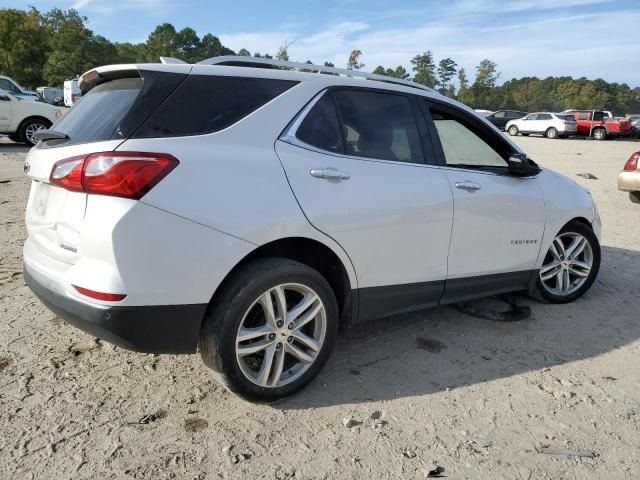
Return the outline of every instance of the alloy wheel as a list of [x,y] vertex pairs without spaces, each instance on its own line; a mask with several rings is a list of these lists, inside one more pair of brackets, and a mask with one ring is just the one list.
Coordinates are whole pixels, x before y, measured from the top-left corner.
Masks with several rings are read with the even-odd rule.
[[288,283],[275,286],[259,296],[244,314],[236,335],[235,349],[237,362],[244,376],[250,381],[258,386],[272,388],[284,386],[298,379],[311,367],[323,346],[327,328],[327,321],[325,308],[319,295],[307,286],[295,283]]
[[585,237],[577,233],[568,232],[559,235],[553,240],[539,273],[540,279],[544,288],[553,295],[562,296],[570,295],[580,288],[588,278],[592,268],[594,259],[592,247]]
[[25,130],[25,135],[26,139],[31,145],[35,145],[39,141],[33,137],[37,131],[47,128],[44,124],[35,122],[28,125]]

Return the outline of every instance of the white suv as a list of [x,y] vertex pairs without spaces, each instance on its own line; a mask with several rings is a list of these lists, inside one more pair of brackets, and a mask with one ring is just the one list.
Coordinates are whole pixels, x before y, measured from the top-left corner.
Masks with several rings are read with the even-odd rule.
[[577,133],[577,124],[574,115],[548,112],[537,112],[518,119],[509,121],[506,125],[505,129],[511,136],[515,136],[519,134],[525,135],[534,134],[539,134],[551,139],[558,138],[566,138]]
[[[33,181],[26,214],[29,235],[24,247],[24,273],[28,285],[50,309],[74,325],[98,337],[131,350],[160,353],[200,353],[204,361],[230,389],[248,398],[267,400],[289,395],[309,382],[322,368],[336,339],[338,327],[390,315],[504,292],[529,291],[552,303],[568,302],[584,294],[594,282],[600,263],[600,220],[590,193],[567,178],[540,167],[473,110],[418,84],[376,75],[273,60],[220,57],[193,65],[178,63],[105,66],[84,74],[79,84],[86,95],[53,129],[38,133],[42,141],[29,153],[25,167]],[[328,75],[301,72],[297,69],[332,72]]]
[[61,118],[63,114],[63,110],[41,101],[29,101],[0,89],[0,134],[7,134],[12,141],[25,143],[29,146],[34,146],[37,142],[34,134],[39,130],[49,128],[57,119]]

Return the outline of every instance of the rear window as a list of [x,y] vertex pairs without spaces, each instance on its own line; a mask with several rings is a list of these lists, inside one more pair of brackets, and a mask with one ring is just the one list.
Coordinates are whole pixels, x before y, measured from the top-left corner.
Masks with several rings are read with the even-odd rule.
[[556,115],[559,119],[567,121],[574,122],[576,121],[576,119],[574,115],[570,115],[564,114],[565,115],[560,114],[558,115]]
[[194,75],[187,78],[152,115],[134,135],[134,138],[166,137],[204,134],[219,131],[237,122],[295,85],[298,82],[284,80],[202,75]]
[[102,141],[110,139],[133,104],[143,86],[143,80],[139,77],[114,80],[97,86],[79,100],[69,112],[52,127],[56,131],[67,134],[70,138],[64,145]]

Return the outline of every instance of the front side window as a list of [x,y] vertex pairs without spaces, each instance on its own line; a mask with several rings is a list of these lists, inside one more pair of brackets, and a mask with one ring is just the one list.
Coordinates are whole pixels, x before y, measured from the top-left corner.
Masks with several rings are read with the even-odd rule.
[[0,79],[0,89],[7,91],[11,93],[20,93],[16,86],[13,83],[6,79]]
[[530,121],[532,120],[536,120],[538,116],[538,114],[531,114],[525,117],[524,116],[524,120]]
[[309,145],[325,150],[332,151],[338,153],[343,153],[343,144],[336,112],[333,100],[330,93],[325,93],[315,104],[308,113],[296,131],[296,137],[303,142]]
[[422,151],[418,131],[413,113],[407,96],[360,90],[338,90],[333,92],[340,118],[344,143],[344,153],[353,156],[412,163],[423,163]]
[[499,112],[495,112],[493,115],[494,118],[504,118],[506,116],[506,112],[504,111],[497,111]]
[[462,116],[433,106],[430,110],[439,138],[447,166],[467,168],[506,168],[507,164],[505,160],[510,155],[510,150],[503,140],[481,127],[470,122]]

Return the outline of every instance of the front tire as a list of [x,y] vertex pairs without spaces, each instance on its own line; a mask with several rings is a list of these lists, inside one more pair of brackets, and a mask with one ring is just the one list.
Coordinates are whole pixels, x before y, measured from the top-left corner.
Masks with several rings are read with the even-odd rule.
[[517,136],[519,132],[518,127],[514,125],[513,125],[509,127],[508,132],[510,136]]
[[640,204],[640,191],[631,191],[633,192],[629,192],[629,197],[631,202]]
[[321,370],[329,357],[337,336],[339,314],[335,295],[325,278],[315,270],[296,261],[279,258],[264,258],[248,263],[233,275],[214,300],[204,321],[199,341],[199,349],[204,363],[214,371],[221,382],[234,393],[251,400],[272,401],[289,396],[307,385]]
[[536,292],[545,300],[551,303],[568,303],[582,296],[592,285],[598,273],[601,259],[601,253],[598,239],[590,227],[578,221],[573,221],[566,225],[557,235],[554,239],[546,254],[536,282]]
[[49,121],[42,119],[37,118],[33,118],[24,121],[20,126],[18,130],[20,141],[31,147],[35,146],[38,141],[33,137],[38,130],[50,128],[51,124]]

